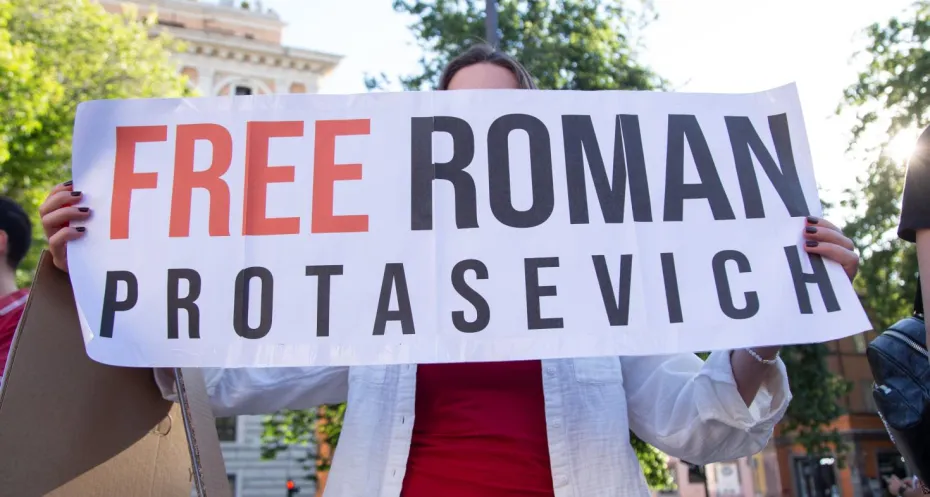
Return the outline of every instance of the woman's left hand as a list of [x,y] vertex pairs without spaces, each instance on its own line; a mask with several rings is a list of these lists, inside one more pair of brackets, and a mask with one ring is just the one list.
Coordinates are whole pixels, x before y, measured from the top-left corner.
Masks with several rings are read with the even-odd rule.
[[812,216],[808,216],[804,232],[805,248],[808,253],[817,254],[834,261],[841,265],[851,281],[856,277],[859,265],[859,256],[852,241],[847,237],[833,224],[826,220]]

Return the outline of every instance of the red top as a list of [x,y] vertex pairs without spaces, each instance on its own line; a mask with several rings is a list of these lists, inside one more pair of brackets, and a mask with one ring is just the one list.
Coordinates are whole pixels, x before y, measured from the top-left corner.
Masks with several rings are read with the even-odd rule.
[[418,366],[416,385],[415,416],[411,447],[401,497],[554,497],[548,444],[541,367],[541,361],[515,362],[438,364]]
[[2,297],[0,297],[0,377],[2,377],[11,345],[13,337],[23,312],[28,294],[28,290],[23,289]]

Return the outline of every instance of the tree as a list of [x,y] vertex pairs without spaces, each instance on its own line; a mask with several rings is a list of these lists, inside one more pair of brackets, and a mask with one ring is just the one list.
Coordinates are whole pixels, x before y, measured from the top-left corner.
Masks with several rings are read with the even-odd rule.
[[848,190],[843,205],[852,209],[855,213],[843,229],[856,243],[861,253],[860,275],[856,282],[856,286],[875,329],[881,331],[911,312],[916,287],[917,267],[914,247],[896,238],[895,231],[900,213],[900,200],[903,190],[905,163],[885,153],[888,145],[896,135],[906,129],[923,128],[929,124],[930,95],[925,91],[930,74],[930,1],[922,0],[915,3],[905,12],[884,22],[871,24],[865,31],[867,43],[859,54],[864,66],[857,79],[844,93],[844,106],[839,110],[854,109],[859,123],[854,127],[850,148],[871,159],[865,175],[858,180],[857,188]]
[[927,126],[930,95],[924,90],[930,78],[930,52],[926,48],[930,39],[930,1],[920,0],[899,16],[870,25],[865,31],[866,45],[857,55],[863,66],[856,81],[844,91],[844,100],[837,112],[855,111],[857,124],[853,126],[849,150],[870,163],[864,175],[858,178],[856,188],[846,190],[840,205],[854,212],[844,226],[844,233],[853,240],[861,256],[859,274],[855,282],[855,288],[875,330],[880,332],[898,320],[910,314],[916,289],[917,265],[914,247],[898,239],[895,232],[899,216],[905,169],[903,161],[887,155],[886,150],[893,137],[904,129]]
[[[621,0],[498,0],[500,43],[499,48],[520,60],[535,77],[540,88],[547,89],[594,90],[615,89],[654,89],[664,87],[665,81],[637,60],[635,32],[648,18],[649,6],[637,13]],[[448,0],[418,1],[394,0],[394,7],[397,12],[414,16],[416,20],[410,27],[423,53],[420,73],[400,78],[401,85],[409,91],[435,88],[442,70],[449,60],[472,44],[483,41],[485,30],[485,3],[472,0]],[[369,88],[379,85],[383,79],[369,79]]]
[[835,454],[841,466],[848,449],[836,429],[829,428],[830,424],[845,412],[838,401],[850,391],[851,385],[841,377],[830,371],[827,364],[827,358],[830,352],[825,344],[806,344],[786,347],[782,350],[781,356],[788,372],[789,383],[794,396],[779,427],[781,434],[791,436],[795,442],[801,445],[807,454],[819,456],[829,454]]
[[346,404],[326,405],[315,409],[301,410],[286,410],[267,417],[263,422],[264,431],[263,435],[262,458],[273,459],[281,452],[292,446],[302,446],[307,448],[307,455],[298,460],[307,472],[307,478],[321,485],[325,482],[325,476],[331,465],[333,452],[338,442],[342,427]]
[[[37,209],[50,186],[68,177],[73,124],[77,106],[80,102],[99,99],[182,96],[186,91],[186,78],[179,74],[169,57],[174,43],[164,35],[152,36],[155,18],[140,19],[130,10],[123,16],[109,14],[97,3],[90,0],[16,0],[0,3],[0,93],[3,97],[0,101],[0,193],[20,202],[27,211],[37,216]],[[30,280],[40,250],[44,243],[36,216],[36,244],[18,274],[21,284]]]
[[853,145],[864,136],[866,130],[880,123],[886,124],[887,137],[891,137],[902,130],[914,126],[923,127],[927,125],[930,96],[924,89],[930,81],[930,51],[926,49],[930,34],[930,0],[917,0],[909,10],[882,23],[874,23],[866,29],[867,46],[858,54],[865,64],[856,83],[847,88],[844,95],[846,106],[856,109],[860,123],[853,128]]
[[882,331],[911,312],[916,291],[917,260],[914,246],[897,238],[895,233],[900,211],[899,201],[903,192],[905,166],[884,154],[869,165],[865,175],[857,181],[858,188],[848,190],[842,204],[856,212],[844,227],[844,231],[855,243],[861,255],[860,274],[856,281],[856,288],[875,330]]
[[[838,111],[855,110],[858,123],[853,127],[850,149],[860,157],[872,157],[866,173],[858,179],[856,188],[846,190],[840,205],[853,211],[842,230],[854,243],[861,256],[859,274],[854,285],[875,330],[883,330],[910,312],[916,287],[917,266],[913,248],[895,237],[905,170],[903,164],[884,153],[890,137],[904,129],[927,124],[926,114],[930,98],[923,89],[930,77],[930,53],[923,48],[930,37],[930,1],[920,1],[901,19],[893,18],[883,23],[875,23],[866,29],[866,47],[859,55],[864,62],[856,82],[845,90],[843,103]],[[795,396],[783,425],[813,455],[835,452],[840,457],[846,452],[835,431],[821,429],[843,411],[836,401],[848,393],[849,385],[822,367],[827,351],[823,344],[789,347],[784,355]],[[882,125],[876,147],[870,144],[871,132]]]
[[[916,288],[917,265],[913,247],[895,237],[905,172],[904,164],[884,153],[890,138],[905,129],[926,126],[930,95],[923,90],[930,79],[930,53],[925,48],[930,37],[930,1],[921,0],[900,17],[873,24],[865,30],[867,42],[859,57],[863,65],[856,82],[847,88],[838,113],[850,110],[856,111],[858,124],[853,127],[849,150],[859,157],[871,159],[865,174],[857,180],[856,188],[845,190],[841,206],[853,211],[842,230],[854,243],[861,256],[859,274],[854,285],[875,330],[881,331],[910,313]],[[814,455],[834,452],[840,457],[846,450],[834,430],[820,430],[843,411],[836,401],[848,393],[849,385],[825,369],[823,360],[828,352],[823,344],[789,347],[784,355],[795,396],[782,426]]]

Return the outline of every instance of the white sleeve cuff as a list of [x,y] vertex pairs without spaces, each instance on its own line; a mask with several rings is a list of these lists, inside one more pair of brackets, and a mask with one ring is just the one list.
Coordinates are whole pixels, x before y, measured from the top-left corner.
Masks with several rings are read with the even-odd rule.
[[769,366],[759,391],[751,404],[747,407],[737,388],[730,359],[731,351],[713,352],[695,380],[695,398],[700,416],[703,421],[715,420],[732,427],[749,432],[767,432],[773,430],[776,423],[783,417],[791,398],[786,369],[780,357],[776,364]]
[[163,397],[167,400],[174,402],[178,402],[176,387],[176,378],[173,369],[165,368],[157,368],[153,370],[155,381]]

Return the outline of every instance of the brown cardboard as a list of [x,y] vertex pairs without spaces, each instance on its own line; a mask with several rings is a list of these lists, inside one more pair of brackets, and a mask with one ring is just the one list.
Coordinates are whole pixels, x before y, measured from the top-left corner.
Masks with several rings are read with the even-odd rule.
[[225,497],[231,495],[202,376],[197,370],[183,370],[177,377],[183,401],[178,405],[163,399],[149,369],[111,367],[92,361],[86,354],[68,275],[54,268],[50,257],[43,253],[21,323],[14,338],[0,393],[0,495],[22,497],[52,496],[57,497],[190,497],[192,485],[202,497]]
[[200,497],[229,496],[231,492],[216,428],[215,421],[210,405],[203,375],[197,369],[175,369],[177,391],[187,437],[194,486]]

